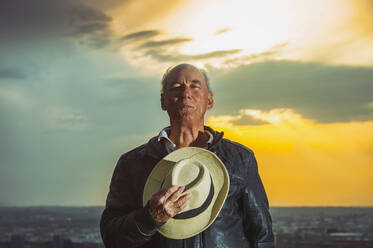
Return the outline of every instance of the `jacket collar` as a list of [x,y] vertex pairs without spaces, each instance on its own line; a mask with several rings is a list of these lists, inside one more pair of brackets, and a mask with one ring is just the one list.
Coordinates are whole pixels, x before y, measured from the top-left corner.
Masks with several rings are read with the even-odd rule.
[[[158,140],[158,136],[155,136],[149,140],[146,146],[146,154],[150,156],[156,158],[160,160],[161,159],[168,154],[165,146],[162,140]],[[222,138],[224,134],[224,132],[218,132],[214,130],[210,127],[208,126],[204,126],[204,129],[210,132],[213,136],[213,142],[208,146],[208,150],[213,151],[218,143],[220,143]],[[165,127],[168,128],[170,127]]]
[[[169,135],[171,128],[169,127],[167,127],[162,129],[158,136],[158,140],[159,142],[162,138],[166,148],[166,149],[169,153],[173,151],[174,150],[176,146],[169,137]],[[205,130],[209,135],[210,137],[207,143],[207,147],[204,148],[206,148],[213,143],[214,136],[213,135],[206,127]]]

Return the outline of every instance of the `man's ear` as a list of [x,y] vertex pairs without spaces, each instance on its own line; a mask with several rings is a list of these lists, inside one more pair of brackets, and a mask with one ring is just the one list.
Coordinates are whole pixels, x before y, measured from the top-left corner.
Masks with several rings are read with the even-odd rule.
[[164,93],[161,93],[161,97],[160,102],[161,100],[161,106],[162,110],[166,110],[165,105]]
[[214,104],[213,93],[208,93],[208,101],[207,108],[208,110],[212,108]]

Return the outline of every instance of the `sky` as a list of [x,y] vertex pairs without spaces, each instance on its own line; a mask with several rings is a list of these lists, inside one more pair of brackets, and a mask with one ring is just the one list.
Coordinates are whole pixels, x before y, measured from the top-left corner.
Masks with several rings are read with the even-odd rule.
[[241,0],[177,0],[109,1],[87,0],[2,0],[0,7],[0,206],[24,206],[57,205],[81,206],[104,205],[114,167],[120,155],[146,142],[169,123],[168,115],[160,107],[160,82],[163,73],[169,66],[180,63],[190,63],[205,69],[210,77],[215,103],[215,107],[207,112],[205,123],[218,131],[224,131],[224,137],[239,142],[253,150],[258,162],[259,172],[264,184],[271,206],[373,206],[373,188],[371,182],[373,167],[373,0],[265,0],[261,1]]

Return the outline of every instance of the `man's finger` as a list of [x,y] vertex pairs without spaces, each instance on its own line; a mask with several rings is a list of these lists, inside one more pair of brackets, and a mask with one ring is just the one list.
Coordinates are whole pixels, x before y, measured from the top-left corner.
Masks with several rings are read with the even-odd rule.
[[173,202],[177,200],[177,199],[184,190],[185,188],[186,187],[182,186],[178,188],[179,189],[175,191],[167,200],[167,202]]
[[187,201],[191,198],[191,194],[189,193],[181,197],[175,202],[174,203],[174,207],[178,209],[180,212],[185,206],[183,205],[186,205]]
[[179,186],[175,185],[167,189],[163,196],[158,200],[163,203],[164,202],[166,202],[169,197],[176,191],[179,189]]
[[152,209],[155,205],[162,205],[163,203],[160,199],[162,196],[166,191],[166,189],[163,189],[157,192],[158,193],[153,194],[150,200],[149,201]]
[[185,201],[179,208],[177,212],[178,213],[182,210],[187,206],[188,201]]

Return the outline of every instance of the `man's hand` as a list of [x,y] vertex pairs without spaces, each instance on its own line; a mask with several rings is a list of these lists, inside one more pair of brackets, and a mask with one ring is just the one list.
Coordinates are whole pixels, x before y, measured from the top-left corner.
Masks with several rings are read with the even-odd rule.
[[179,213],[183,209],[184,209],[186,205],[188,200],[190,199],[191,195],[190,193],[183,196],[178,199],[178,198],[185,188],[184,186],[173,186],[169,188],[161,190],[153,195],[149,202],[150,211],[155,220],[159,222],[166,222],[170,218],[174,216]]

